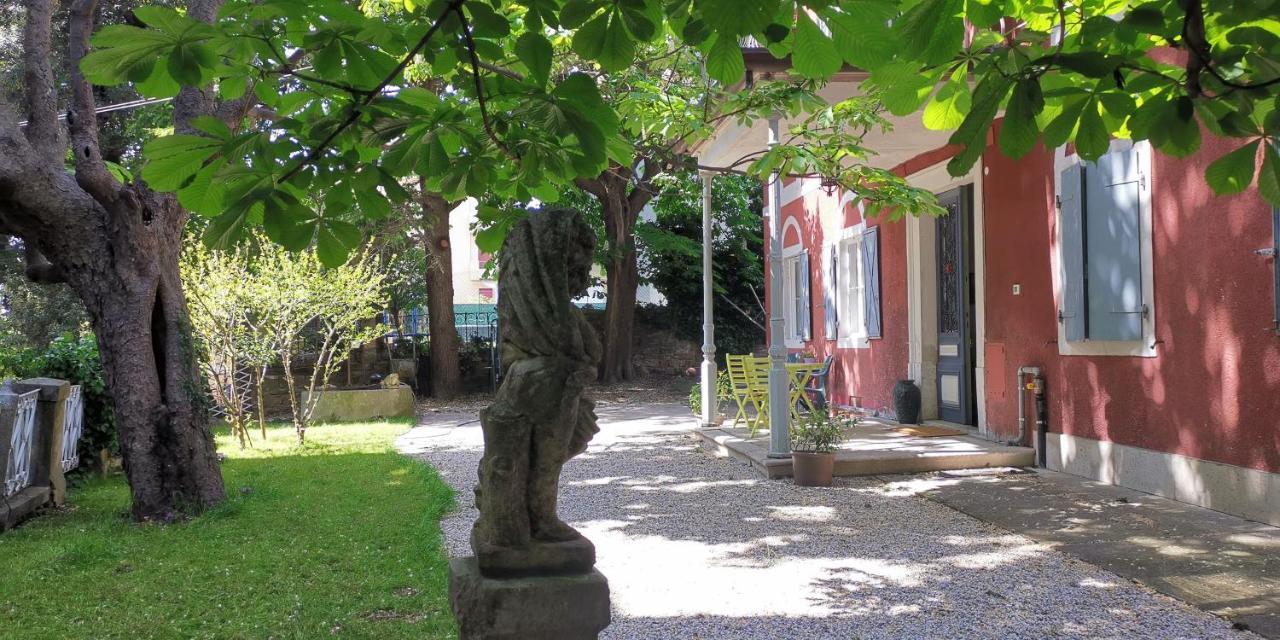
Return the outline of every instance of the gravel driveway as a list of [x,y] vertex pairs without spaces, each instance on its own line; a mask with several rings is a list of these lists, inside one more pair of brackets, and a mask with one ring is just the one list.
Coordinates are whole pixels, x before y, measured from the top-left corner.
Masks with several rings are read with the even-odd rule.
[[[702,453],[689,431],[694,425],[686,409],[674,404],[601,404],[601,431],[587,452],[564,467],[560,514],[597,544],[599,569],[611,580],[614,623],[601,637],[614,639],[969,638],[1212,638],[1253,639],[1257,636],[1233,630],[1227,622],[1040,545],[914,495],[921,483],[917,480],[840,479],[833,489],[808,489],[758,478],[743,464]],[[451,554],[468,555],[467,537],[475,515],[472,490],[482,443],[475,414],[430,413],[397,443],[403,451],[432,463],[458,491],[459,510],[442,523]]]

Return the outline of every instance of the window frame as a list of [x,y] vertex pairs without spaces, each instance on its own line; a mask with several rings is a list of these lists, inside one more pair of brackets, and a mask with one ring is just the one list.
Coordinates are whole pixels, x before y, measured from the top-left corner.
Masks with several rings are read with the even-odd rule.
[[[1154,273],[1152,207],[1152,150],[1148,141],[1111,140],[1107,153],[1132,150],[1136,152],[1139,175],[1139,241],[1142,293],[1142,302],[1148,310],[1142,320],[1140,337],[1133,340],[1118,341],[1098,340],[1068,341],[1065,322],[1056,321],[1058,353],[1064,356],[1098,356],[1153,357],[1157,356],[1157,342],[1155,338],[1156,314],[1154,295]],[[1055,231],[1052,242],[1054,293],[1057,312],[1064,308],[1065,277],[1063,248],[1060,231],[1063,227],[1062,209],[1055,204],[1054,209]],[[1054,174],[1054,203],[1061,202],[1061,172],[1069,167],[1082,164],[1082,160],[1074,151],[1068,155],[1065,145],[1055,151]]]
[[842,228],[835,242],[841,272],[836,275],[836,299],[839,321],[837,335],[837,348],[852,349],[865,349],[871,347],[867,329],[867,303],[861,251],[866,225],[865,221],[851,226]]
[[[799,313],[801,303],[801,292],[796,286],[796,275],[802,263],[802,256],[807,252],[803,244],[798,244],[783,249],[782,256],[783,304],[783,316],[784,322],[783,341],[786,348],[803,348],[805,344],[804,335],[801,330]],[[801,277],[808,277],[807,273]]]

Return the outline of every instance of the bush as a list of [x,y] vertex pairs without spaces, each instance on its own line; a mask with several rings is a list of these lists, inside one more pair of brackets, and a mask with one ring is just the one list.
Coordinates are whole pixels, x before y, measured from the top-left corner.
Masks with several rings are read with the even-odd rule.
[[858,424],[857,418],[842,414],[830,416],[824,412],[813,412],[792,425],[790,433],[792,451],[810,453],[834,453],[844,438],[844,431]]
[[[717,381],[717,397],[723,403],[732,399],[732,383],[727,371],[722,370],[718,372]],[[700,382],[694,384],[689,393],[688,400],[690,408],[695,415],[701,415],[701,387]]]
[[54,339],[45,351],[26,349],[0,353],[0,368],[5,375],[20,378],[45,377],[61,379],[80,385],[84,406],[83,434],[79,447],[83,466],[98,466],[97,454],[102,449],[108,449],[113,455],[119,452],[114,416],[106,389],[96,341],[91,332],[78,335],[66,334]]

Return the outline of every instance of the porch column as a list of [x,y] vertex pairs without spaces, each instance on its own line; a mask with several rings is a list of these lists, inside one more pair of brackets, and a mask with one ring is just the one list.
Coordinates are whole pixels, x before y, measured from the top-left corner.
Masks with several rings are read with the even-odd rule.
[[712,217],[712,186],[713,174],[709,172],[701,172],[702,186],[702,242],[703,246],[702,263],[703,307],[703,361],[701,367],[701,386],[702,426],[708,427],[714,426],[717,420],[718,409],[717,402],[717,368],[715,356],[713,310],[713,265],[712,252],[714,239]]
[[[782,253],[781,176],[775,172],[770,178],[769,189],[769,284],[770,290],[768,351],[771,362],[768,378],[768,391],[770,442],[768,457],[783,458],[790,456],[789,433],[789,421],[788,374],[785,368],[786,347],[784,341],[785,326],[784,322]],[[778,114],[774,114],[769,120],[769,148],[777,147],[780,139],[780,126]]]

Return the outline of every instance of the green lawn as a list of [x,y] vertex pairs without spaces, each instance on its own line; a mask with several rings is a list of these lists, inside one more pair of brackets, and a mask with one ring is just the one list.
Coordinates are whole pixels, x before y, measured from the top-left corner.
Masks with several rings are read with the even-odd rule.
[[412,638],[416,640],[452,637],[456,634],[446,601],[446,559],[437,522],[452,504],[452,492],[430,467],[393,453],[390,442],[410,426],[402,422],[321,426],[310,428],[306,447],[296,447],[289,427],[272,428],[268,439],[242,452],[225,437],[219,437],[219,449],[230,456],[222,467],[230,498],[228,503],[190,522],[168,526],[138,526],[127,521],[128,493],[122,476],[84,481],[70,491],[71,511],[37,518],[0,537],[0,638]]

